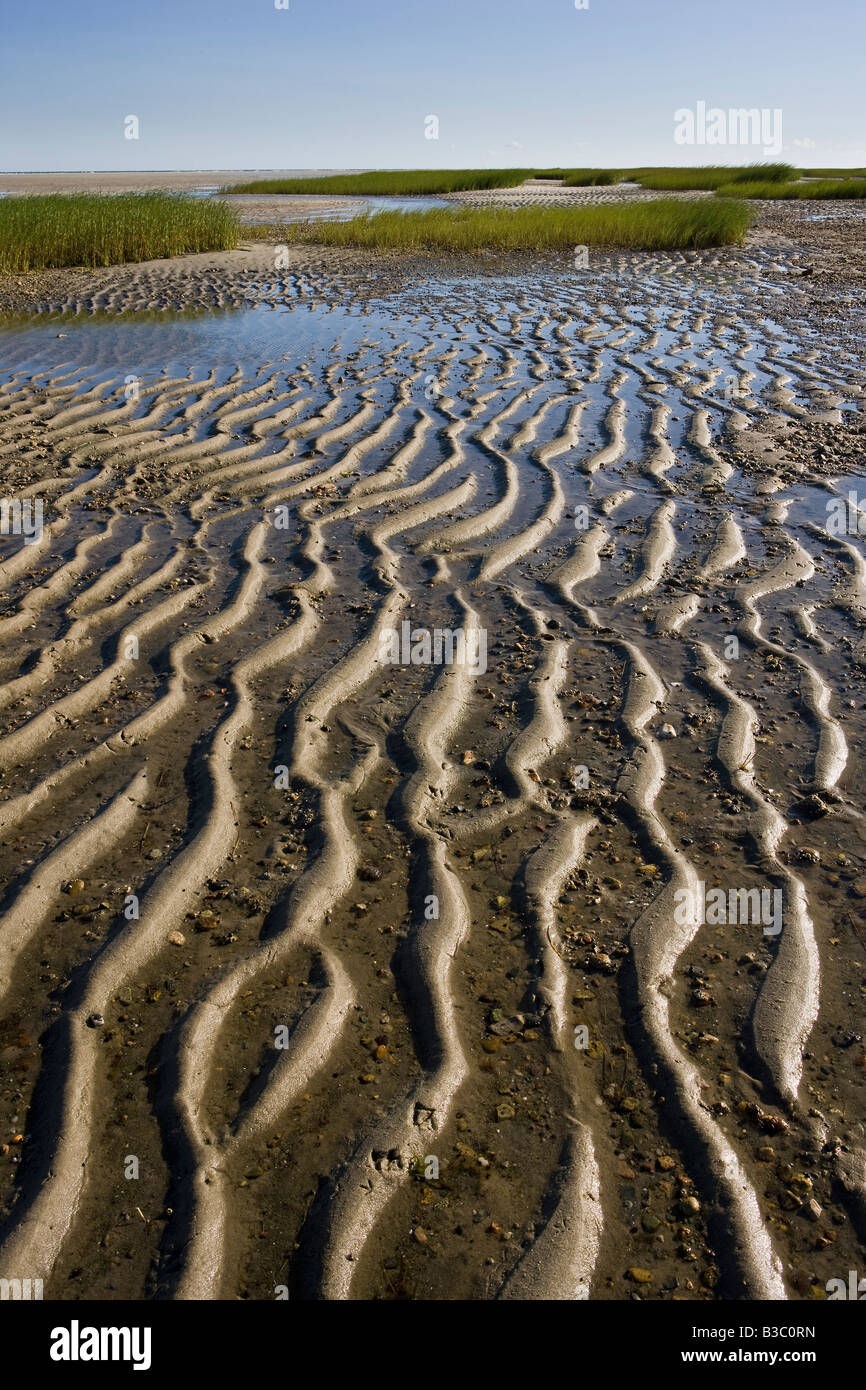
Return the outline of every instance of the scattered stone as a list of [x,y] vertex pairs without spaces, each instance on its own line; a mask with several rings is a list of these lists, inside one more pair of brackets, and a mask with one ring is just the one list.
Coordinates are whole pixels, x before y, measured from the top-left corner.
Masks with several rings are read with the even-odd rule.
[[795,803],[793,808],[796,813],[811,820],[822,818],[829,814],[831,808],[815,792]]
[[616,965],[608,954],[595,948],[591,953],[586,956],[584,962],[584,969],[591,972],[600,972],[608,974],[616,973]]

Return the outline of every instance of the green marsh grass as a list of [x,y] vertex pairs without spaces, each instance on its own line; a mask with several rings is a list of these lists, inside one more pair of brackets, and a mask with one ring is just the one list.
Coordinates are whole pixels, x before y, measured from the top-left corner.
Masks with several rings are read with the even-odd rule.
[[716,191],[719,197],[733,196],[752,199],[810,200],[827,199],[857,199],[866,197],[866,179],[834,179],[792,183],[782,183],[759,181],[723,185]]
[[588,169],[552,168],[532,171],[531,177],[537,179],[558,179],[566,186],[581,186],[610,185],[619,181],[623,175],[618,171],[607,169]]
[[536,169],[530,172],[529,177],[537,179],[558,179],[566,186],[580,186],[609,185],[618,182],[622,176],[619,171],[608,169],[583,169],[563,168]]
[[[534,169],[390,171],[378,171],[307,178],[265,179],[226,186],[222,191],[231,194],[297,194],[407,196],[431,195],[517,186],[529,178],[558,178],[566,187],[611,186],[626,180],[635,182],[652,191],[712,191],[736,183],[772,182],[789,183],[799,175],[793,166],[782,163],[757,163],[744,166],[642,167],[629,170],[556,168]],[[859,171],[823,171],[829,173],[838,172],[839,178]]]
[[90,268],[149,260],[193,252],[232,249],[238,245],[240,229],[235,212],[219,201],[156,192],[141,194],[105,195],[94,194],[15,196],[0,199],[0,272],[15,273],[47,268],[78,266]]
[[534,170],[531,176],[537,179],[543,179],[548,178],[561,180],[564,186],[592,186],[611,185],[619,182],[622,177],[620,171],[609,169],[580,169],[558,168],[556,169]]
[[587,186],[610,186],[619,182],[623,176],[620,171],[608,169],[565,170],[564,186],[568,187]]
[[815,178],[860,179],[866,177],[866,168],[827,168],[823,169],[805,169],[801,171],[802,177]]
[[792,166],[783,164],[748,165],[746,166],[705,166],[688,168],[664,167],[657,168],[645,167],[627,171],[623,177],[638,182],[646,189],[657,191],[715,191],[722,186],[730,186],[741,182],[762,180],[776,182],[789,181],[797,174]]
[[785,163],[757,163],[739,168],[731,182],[744,183],[758,181],[780,183],[792,181],[797,172],[793,166]]
[[765,181],[784,182],[791,181],[797,172],[791,165],[780,163],[758,163],[746,166],[655,167],[647,166],[627,170],[605,169],[551,169],[534,171],[534,177],[560,178],[566,186],[595,186],[611,185],[626,181],[639,183],[646,188],[659,191],[713,191],[722,185],[743,182]]
[[397,249],[408,252],[448,251],[456,252],[565,250],[584,245],[649,250],[699,249],[741,242],[751,219],[748,207],[741,202],[718,200],[691,202],[662,199],[650,202],[594,207],[544,207],[461,209],[435,209],[412,213],[389,212],[338,222],[305,222],[285,226],[286,240],[318,244],[362,246],[373,250]]
[[473,170],[375,171],[322,177],[255,180],[226,186],[221,191],[227,194],[312,194],[391,196],[433,195],[466,190],[481,190],[515,186],[533,175],[530,169],[487,169]]

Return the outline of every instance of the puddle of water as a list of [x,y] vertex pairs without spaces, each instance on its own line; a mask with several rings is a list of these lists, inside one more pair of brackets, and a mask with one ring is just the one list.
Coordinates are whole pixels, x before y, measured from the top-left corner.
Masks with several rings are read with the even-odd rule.
[[124,372],[182,374],[191,369],[277,361],[293,355],[303,358],[319,347],[331,347],[351,325],[352,334],[372,326],[383,329],[385,321],[368,315],[362,320],[357,310],[300,306],[219,310],[193,316],[172,313],[143,317],[134,322],[114,318],[61,320],[0,332],[4,363],[3,378],[13,371],[29,370],[59,357],[73,365],[116,372],[120,363]]
[[[0,377],[54,367],[58,360],[99,373],[145,376],[259,368],[266,362],[297,362],[351,350],[365,333],[385,344],[404,339],[412,349],[436,342],[459,341],[467,336],[467,325],[474,317],[491,348],[528,353],[519,379],[534,382],[535,353],[547,360],[552,384],[559,378],[558,352],[570,341],[579,349],[581,326],[600,315],[604,331],[597,345],[606,353],[631,355],[671,387],[667,400],[674,405],[678,393],[668,373],[717,368],[721,373],[707,391],[704,403],[712,412],[730,374],[747,368],[755,374],[749,390],[757,397],[785,367],[785,357],[792,356],[792,367],[803,345],[767,313],[744,319],[742,332],[731,331],[721,343],[711,321],[695,332],[685,319],[676,327],[666,326],[670,313],[683,314],[682,293],[674,286],[657,286],[653,304],[630,304],[631,336],[615,347],[603,341],[609,336],[604,322],[608,310],[614,339],[621,335],[615,322],[624,310],[612,300],[605,279],[589,288],[546,274],[525,276],[440,276],[424,282],[423,290],[388,292],[370,301],[329,302],[276,285],[280,300],[238,308],[58,317],[0,323]],[[639,397],[639,373],[623,384],[630,417],[642,419],[647,406]],[[582,382],[588,398],[607,408],[603,392],[611,369],[609,361],[598,382]],[[564,344],[553,336],[555,321],[562,316],[573,325]],[[438,203],[436,199],[376,199],[377,204]],[[250,282],[250,299],[270,291],[268,283]],[[654,346],[643,349],[640,338],[652,329]],[[546,333],[538,331],[537,319],[547,316]],[[828,358],[824,369],[845,373]],[[672,418],[671,437],[677,439],[679,424]],[[512,333],[512,315],[519,318],[519,332]],[[799,375],[791,388],[799,392]],[[736,313],[736,297],[728,307]]]
[[291,204],[308,200],[293,195],[261,195],[272,199],[281,206],[285,203],[288,213],[281,220],[290,223],[305,221],[347,221],[357,216],[366,214],[373,215],[383,212],[413,212],[454,206],[443,199],[429,196],[352,198],[350,205],[345,207],[325,207],[292,214]]

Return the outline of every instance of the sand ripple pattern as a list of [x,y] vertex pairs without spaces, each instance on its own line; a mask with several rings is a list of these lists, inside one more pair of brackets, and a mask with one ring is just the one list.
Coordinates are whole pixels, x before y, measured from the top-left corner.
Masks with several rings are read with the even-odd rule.
[[[831,399],[855,403],[863,383],[843,347],[816,362],[795,321],[784,331],[767,312],[768,264],[742,255],[732,288],[715,257],[633,257],[647,290],[637,307],[612,257],[593,284],[436,282],[425,295],[348,302],[339,281],[297,270],[259,279],[244,301],[291,318],[291,347],[277,360],[154,370],[136,382],[56,341],[0,374],[0,453],[7,495],[44,505],[38,537],[0,536],[0,821],[6,841],[0,947],[2,1210],[0,1275],[45,1278],[50,1297],[81,1297],[78,1269],[102,1251],[96,1286],[105,1297],[578,1299],[641,1296],[788,1298],[862,1257],[866,1137],[844,1132],[861,1049],[846,1011],[863,930],[843,895],[828,909],[817,864],[856,894],[865,833],[851,753],[860,732],[865,559],[859,537],[832,538],[820,524],[832,486],[777,442],[760,468],[748,447],[771,418],[798,427]],[[712,889],[778,892],[782,922],[710,920],[699,895]],[[434,661],[423,641],[444,630],[464,659]],[[833,1257],[820,1242],[828,1208],[836,1215]],[[143,268],[130,299],[149,291]]]

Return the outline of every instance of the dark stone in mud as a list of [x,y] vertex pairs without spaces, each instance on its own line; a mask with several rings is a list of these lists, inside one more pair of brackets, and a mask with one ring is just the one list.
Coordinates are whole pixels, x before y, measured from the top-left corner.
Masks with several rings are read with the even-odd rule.
[[795,804],[793,808],[796,813],[811,820],[822,818],[828,815],[831,809],[817,794],[813,793]]

